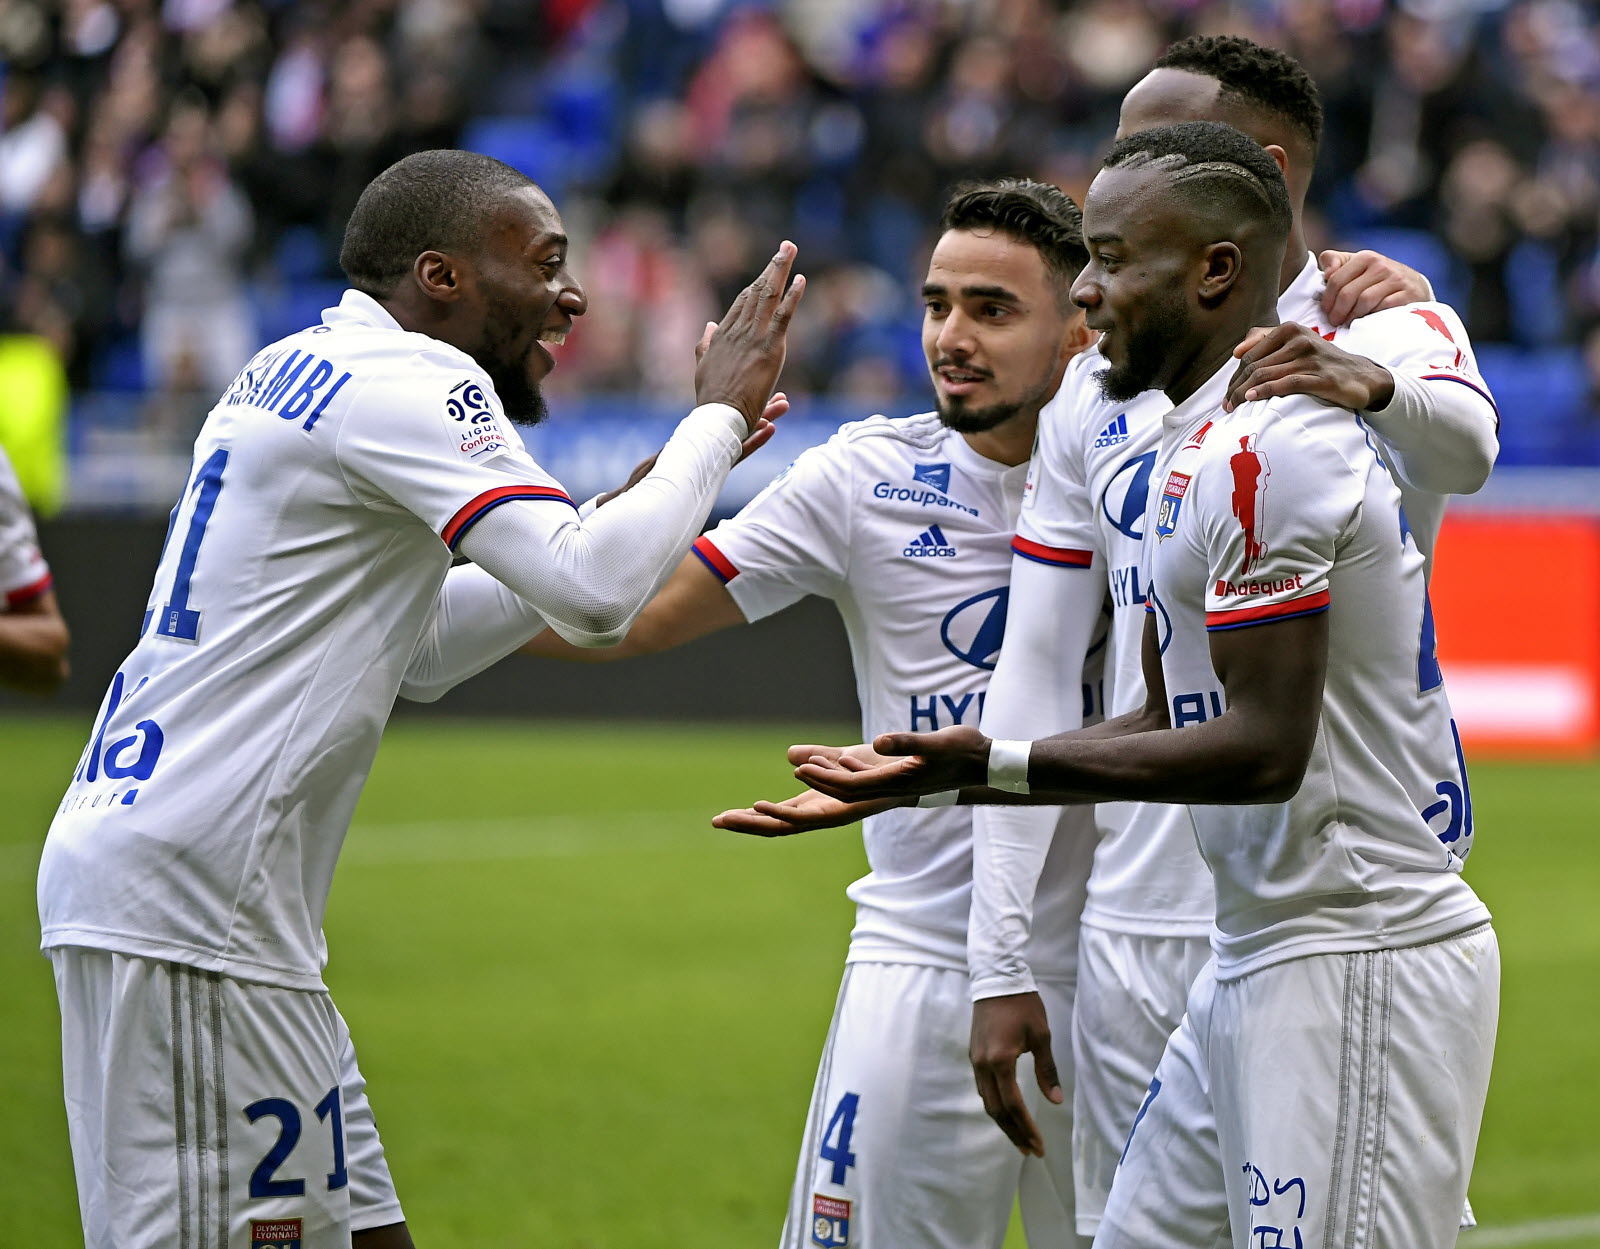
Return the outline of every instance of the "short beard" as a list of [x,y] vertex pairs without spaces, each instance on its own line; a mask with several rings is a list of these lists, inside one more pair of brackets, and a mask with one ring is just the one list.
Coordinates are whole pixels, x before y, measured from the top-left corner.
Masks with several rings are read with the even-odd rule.
[[539,385],[528,380],[525,369],[518,368],[491,373],[491,378],[505,414],[515,425],[526,427],[536,426],[548,416],[548,407]]
[[940,421],[944,427],[957,433],[972,434],[985,432],[1012,418],[1022,410],[1023,403],[1002,403],[980,408],[970,408],[954,405],[941,398],[937,402],[937,410]]
[[1098,374],[1098,384],[1105,399],[1113,403],[1127,403],[1146,391],[1157,388],[1174,350],[1182,340],[1187,328],[1187,312],[1180,294],[1152,307],[1142,330],[1125,337],[1123,345],[1126,359],[1120,364],[1115,364]]

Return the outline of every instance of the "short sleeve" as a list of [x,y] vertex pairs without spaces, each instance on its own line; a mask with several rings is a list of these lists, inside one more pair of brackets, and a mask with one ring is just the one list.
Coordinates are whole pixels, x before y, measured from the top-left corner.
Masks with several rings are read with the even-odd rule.
[[1366,480],[1339,449],[1292,418],[1233,421],[1218,427],[1215,436],[1221,436],[1215,449],[1208,448],[1200,479],[1192,485],[1207,557],[1206,622],[1208,631],[1233,629],[1326,611],[1330,605],[1329,578],[1338,548],[1360,518]]
[[1042,409],[1013,548],[1015,555],[1038,563],[1065,568],[1091,567],[1096,540],[1093,508],[1087,483],[1086,446],[1080,427],[1088,389],[1095,385],[1092,373],[1079,356],[1068,369],[1059,391]]
[[1392,371],[1403,372],[1429,385],[1463,386],[1479,394],[1498,418],[1498,409],[1479,370],[1466,328],[1453,308],[1438,302],[1403,306],[1374,313],[1353,321],[1338,341],[1340,348],[1378,363]]
[[810,595],[837,597],[848,574],[850,473],[849,443],[843,434],[803,453],[741,511],[697,540],[692,550],[725,585],[748,620],[758,620]]
[[51,572],[39,549],[31,513],[9,461],[0,452],[0,595],[5,609],[19,607],[49,590],[52,583]]
[[482,376],[463,368],[447,366],[400,371],[394,378],[373,381],[355,398],[341,424],[336,451],[346,482],[368,507],[396,507],[417,516],[454,551],[471,526],[496,506],[515,500],[533,500],[561,507],[575,507],[565,490],[529,457]]

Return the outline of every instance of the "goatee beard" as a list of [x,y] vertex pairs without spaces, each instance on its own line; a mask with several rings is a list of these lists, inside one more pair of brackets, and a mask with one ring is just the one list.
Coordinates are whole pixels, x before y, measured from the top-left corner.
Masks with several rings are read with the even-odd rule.
[[547,404],[540,388],[527,380],[526,375],[519,370],[503,378],[494,378],[496,392],[500,399],[504,413],[516,425],[523,427],[533,427],[545,420],[549,413]]
[[1014,417],[1021,409],[1021,403],[996,404],[980,408],[967,408],[951,404],[942,398],[937,405],[939,420],[944,427],[958,433],[971,434],[985,432]]

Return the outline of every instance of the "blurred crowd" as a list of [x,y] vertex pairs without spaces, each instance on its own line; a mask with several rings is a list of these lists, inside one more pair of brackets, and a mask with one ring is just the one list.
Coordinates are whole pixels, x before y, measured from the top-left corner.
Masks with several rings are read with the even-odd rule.
[[1329,123],[1313,195],[1313,243],[1372,244],[1426,270],[1480,341],[1562,353],[1600,377],[1600,15],[1582,0],[505,0],[8,0],[0,10],[0,333],[45,341],[75,390],[141,393],[147,426],[187,437],[200,413],[258,344],[308,323],[340,290],[336,255],[343,222],[365,182],[402,154],[435,146],[470,146],[514,163],[546,186],[565,215],[592,309],[570,341],[551,388],[678,397],[689,392],[693,341],[782,236],[797,241],[812,288],[791,351],[787,389],[872,405],[923,390],[915,290],[943,192],[960,178],[1019,172],[1051,179],[1079,197],[1115,125],[1119,99],[1171,39],[1193,32],[1239,32],[1290,50],[1322,87]]

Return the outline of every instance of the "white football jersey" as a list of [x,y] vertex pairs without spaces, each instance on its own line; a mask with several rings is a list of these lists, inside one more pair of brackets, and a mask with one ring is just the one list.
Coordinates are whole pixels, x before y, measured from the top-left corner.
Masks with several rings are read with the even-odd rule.
[[[1010,547],[1027,466],[1007,467],[978,455],[961,436],[942,427],[935,413],[900,419],[878,417],[845,426],[826,443],[806,451],[739,514],[702,537],[693,549],[722,580],[747,618],[757,620],[812,594],[835,601],[846,627],[852,651],[864,740],[889,731],[931,731],[978,721],[1003,633],[1009,594]],[[965,972],[972,847],[971,808],[896,809],[867,819],[864,836],[870,873],[848,889],[858,911],[849,956],[852,961],[912,962]],[[1064,974],[1051,960],[1051,951],[1069,949],[1062,934],[1050,932],[1037,936],[1040,975]]]
[[[1108,580],[1114,619],[1105,660],[1107,717],[1139,710],[1146,700],[1141,658],[1146,590],[1142,569],[1146,500],[1169,401],[1161,391],[1149,391],[1124,404],[1104,399],[1095,376],[1108,365],[1096,348],[1073,361],[1058,393],[1041,413],[1039,439],[1019,526],[1019,553],[1062,563],[1062,554],[1090,555]],[[1202,935],[1210,931],[1214,910],[1212,885],[1195,848],[1192,822],[1183,806],[1152,803],[1101,803],[1095,810],[1100,831],[1083,914],[1083,922],[1112,931],[1152,935]],[[1464,328],[1454,312],[1442,304],[1420,304],[1373,314],[1331,333],[1320,329],[1322,277],[1313,257],[1278,302],[1278,316],[1316,330],[1340,348],[1435,385],[1467,385],[1492,402],[1476,368]],[[1425,555],[1431,555],[1448,496],[1414,489],[1396,476],[1413,533]],[[1396,459],[1379,434],[1369,431],[1387,465]],[[1041,881],[1040,892],[1056,888],[1053,882]]]
[[1154,616],[1171,725],[1180,731],[1224,714],[1226,699],[1210,658],[1209,635],[1327,611],[1330,647],[1319,724],[1305,780],[1288,802],[1240,806],[1190,806],[1200,848],[1215,880],[1217,975],[1224,981],[1293,957],[1424,944],[1489,920],[1488,912],[1459,874],[1474,837],[1470,790],[1437,659],[1422,554],[1401,507],[1398,489],[1363,426],[1349,411],[1301,396],[1244,404],[1230,415],[1220,406],[1235,368],[1232,361],[1167,416],[1147,514],[1148,613]]
[[7,609],[19,606],[38,597],[51,587],[51,572],[40,551],[32,514],[14,470],[4,451],[0,448],[0,600]]
[[240,978],[300,989],[321,987],[321,926],[335,861],[408,662],[464,532],[489,510],[514,498],[571,507],[564,490],[532,461],[501,413],[489,379],[469,356],[429,336],[405,333],[374,299],[350,290],[323,322],[258,352],[208,416],[196,442],[193,473],[174,511],[138,642],[116,674],[46,841],[38,886],[44,946],[89,946],[190,964]]

